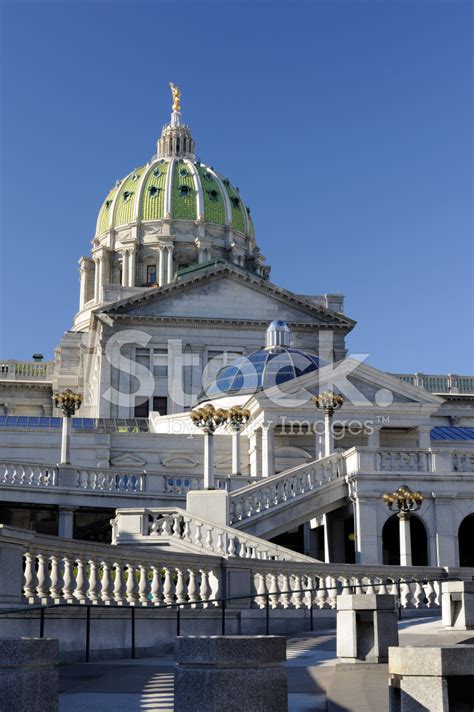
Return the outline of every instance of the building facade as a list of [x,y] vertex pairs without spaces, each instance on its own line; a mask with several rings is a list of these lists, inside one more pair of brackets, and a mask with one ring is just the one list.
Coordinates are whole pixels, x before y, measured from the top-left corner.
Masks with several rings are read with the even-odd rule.
[[[411,556],[415,565],[474,566],[474,556],[467,543],[474,534],[474,376],[391,375],[348,357],[345,338],[357,323],[345,314],[342,294],[298,295],[270,282],[270,268],[258,246],[250,210],[227,175],[196,159],[194,138],[175,105],[151,161],[133,170],[109,191],[100,209],[90,255],[80,258],[79,309],[49,363],[36,356],[31,363],[4,360],[0,366],[1,499],[0,514],[2,522],[47,533],[101,540],[110,537],[110,520],[117,508],[184,507],[187,493],[203,486],[204,438],[189,416],[192,409],[206,403],[222,409],[236,406],[249,411],[250,417],[240,430],[238,465],[232,457],[235,438],[228,424],[215,430],[212,466],[216,487],[229,492],[228,524],[249,534],[279,543],[327,562],[400,563],[400,518],[389,511],[382,497],[404,485],[423,494],[423,505],[410,519]],[[82,395],[83,402],[72,423],[70,462],[61,462],[61,411],[53,407],[53,394],[68,388]],[[314,398],[325,390],[343,395],[344,404],[331,420],[315,407]]]

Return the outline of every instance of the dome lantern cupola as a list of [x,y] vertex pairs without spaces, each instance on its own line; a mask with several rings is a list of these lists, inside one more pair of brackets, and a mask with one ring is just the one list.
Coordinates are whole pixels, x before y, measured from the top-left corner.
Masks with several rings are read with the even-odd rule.
[[181,93],[178,87],[170,82],[170,86],[173,98],[172,110],[170,123],[163,127],[161,136],[157,143],[157,158],[187,158],[195,161],[195,143],[191,135],[190,128],[181,122]]
[[291,347],[291,332],[287,323],[281,320],[273,320],[270,324],[266,332],[266,348],[285,347]]

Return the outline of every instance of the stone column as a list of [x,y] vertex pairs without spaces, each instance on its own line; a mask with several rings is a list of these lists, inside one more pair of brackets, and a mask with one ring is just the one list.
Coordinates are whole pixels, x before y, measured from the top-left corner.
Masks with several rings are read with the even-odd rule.
[[241,465],[240,436],[240,427],[235,425],[232,429],[232,475],[240,475]]
[[214,474],[214,446],[213,435],[209,430],[205,429],[204,432],[204,489],[215,489]]
[[129,251],[125,250],[122,253],[122,286],[124,287],[128,286],[129,256],[128,252]]
[[173,258],[173,246],[169,246],[167,249],[167,283],[173,282],[172,281],[174,275]]
[[166,275],[165,252],[165,247],[160,245],[159,252],[159,287],[165,286],[166,279]]
[[94,265],[95,269],[94,276],[94,300],[96,303],[99,301],[100,285],[100,258],[96,257],[94,259]]
[[327,512],[323,516],[324,538],[324,559],[325,563],[330,563],[330,534],[329,530],[330,524]]
[[381,530],[378,529],[377,514],[377,503],[375,499],[367,498],[362,499],[358,496],[353,503],[355,524],[356,542],[356,564],[381,564],[381,547],[379,547],[379,540],[381,537]]
[[410,537],[410,515],[407,513],[401,512],[398,514],[399,522],[400,554],[400,566],[412,566],[411,538]]
[[82,310],[86,301],[86,270],[84,261],[81,258],[80,265],[80,297],[79,310]]
[[70,508],[59,506],[58,534],[59,537],[73,539],[73,526],[74,514],[75,508]]
[[257,477],[260,473],[261,432],[261,429],[253,429],[249,436],[249,451],[250,469],[250,473],[252,477]]
[[136,252],[135,247],[128,252],[129,256],[128,263],[129,261],[128,278],[128,287],[134,287],[136,282]]
[[372,428],[372,432],[368,432],[367,437],[367,441],[368,447],[376,448],[380,448],[380,428],[373,425]]
[[319,460],[325,457],[325,433],[321,431],[321,421],[315,421],[314,427],[315,433],[315,459]]
[[71,425],[71,418],[69,417],[63,416],[62,422],[61,451],[60,464],[70,464],[70,447]]
[[272,476],[275,472],[275,458],[274,435],[274,427],[272,423],[262,424],[262,469],[261,473],[263,477],[267,477]]
[[325,457],[327,457],[333,453],[334,449],[334,442],[333,435],[331,427],[331,421],[332,419],[330,413],[325,413],[324,416],[325,438]]
[[418,434],[418,447],[421,449],[429,449],[431,446],[431,440],[430,436],[431,430],[431,426],[418,426],[417,430]]

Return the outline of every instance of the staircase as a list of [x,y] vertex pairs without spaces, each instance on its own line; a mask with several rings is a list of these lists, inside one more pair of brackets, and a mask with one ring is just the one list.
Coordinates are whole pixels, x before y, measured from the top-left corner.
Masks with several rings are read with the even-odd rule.
[[303,523],[314,517],[318,509],[342,505],[347,497],[347,484],[345,480],[345,458],[338,453],[316,461],[309,462],[237,490],[230,495],[230,525],[234,528],[249,534],[267,539],[271,538]]

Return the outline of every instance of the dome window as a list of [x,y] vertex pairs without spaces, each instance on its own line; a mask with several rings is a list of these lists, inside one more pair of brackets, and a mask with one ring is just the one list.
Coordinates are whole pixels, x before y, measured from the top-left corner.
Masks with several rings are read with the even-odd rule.
[[230,182],[227,178],[223,180],[223,182],[226,187],[230,187]]
[[137,181],[139,177],[139,174],[135,173],[134,173],[131,179],[133,181]]
[[158,168],[155,168],[153,171],[153,175],[154,177],[158,177],[162,175],[162,171]]
[[110,200],[106,200],[105,205],[105,209],[108,210],[109,210],[111,205],[113,201],[109,199]]
[[151,186],[148,190],[149,190],[149,194],[152,198],[157,196],[159,194],[160,190],[160,188],[155,186]]
[[212,181],[212,177],[210,173],[206,172],[205,172],[203,176],[205,180],[210,181]]
[[238,209],[240,205],[240,199],[234,196],[230,198],[230,199],[234,207],[234,208]]
[[189,186],[185,185],[181,185],[179,186],[180,196],[182,197],[186,197],[190,194],[191,190],[191,189]]
[[179,174],[181,177],[185,177],[188,176],[188,172],[186,168],[180,168],[179,173]]
[[219,196],[217,191],[215,190],[209,190],[207,191],[206,191],[208,195],[210,200],[213,202],[217,202]]
[[131,198],[133,194],[133,192],[129,191],[124,191],[124,193],[122,195],[123,202],[128,202]]

